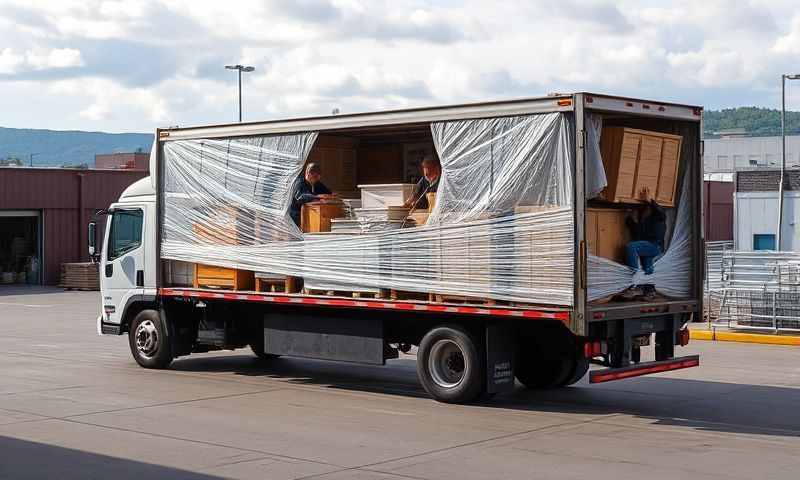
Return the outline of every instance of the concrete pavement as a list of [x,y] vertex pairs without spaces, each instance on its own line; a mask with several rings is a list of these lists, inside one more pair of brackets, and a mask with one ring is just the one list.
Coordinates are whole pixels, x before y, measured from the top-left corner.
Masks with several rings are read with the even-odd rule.
[[685,353],[701,353],[701,368],[592,386],[584,382],[558,391],[532,392],[521,389],[480,405],[462,406],[439,404],[427,398],[417,382],[413,356],[392,361],[385,368],[281,358],[265,366],[247,350],[191,356],[177,360],[168,371],[141,370],[129,355],[126,337],[98,337],[94,331],[100,296],[93,292],[63,292],[57,289],[0,287],[0,478],[148,478],[391,479],[395,478],[532,479],[795,478],[800,469],[800,350],[796,347],[707,342],[692,343]]

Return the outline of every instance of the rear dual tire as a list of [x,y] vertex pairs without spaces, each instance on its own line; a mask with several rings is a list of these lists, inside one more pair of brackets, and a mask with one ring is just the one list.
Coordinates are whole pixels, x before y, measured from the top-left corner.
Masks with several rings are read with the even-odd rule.
[[485,382],[485,356],[479,342],[466,330],[457,326],[441,326],[433,329],[426,334],[420,343],[417,355],[417,370],[419,379],[425,391],[436,400],[447,403],[467,403],[475,400],[484,392]]
[[580,381],[589,369],[589,362],[578,349],[574,338],[569,332],[562,328],[543,328],[523,337],[517,349],[514,370],[517,380],[529,389],[548,389],[568,386]]

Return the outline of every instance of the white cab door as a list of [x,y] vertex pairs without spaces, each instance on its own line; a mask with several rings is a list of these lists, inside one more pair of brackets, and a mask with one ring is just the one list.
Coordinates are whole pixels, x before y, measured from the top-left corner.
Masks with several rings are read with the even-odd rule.
[[106,231],[106,240],[101,265],[101,289],[103,300],[103,322],[119,324],[127,301],[133,296],[143,294],[144,286],[145,252],[146,244],[143,240],[144,236],[146,208],[142,206],[127,206],[119,208],[115,208],[109,216]]

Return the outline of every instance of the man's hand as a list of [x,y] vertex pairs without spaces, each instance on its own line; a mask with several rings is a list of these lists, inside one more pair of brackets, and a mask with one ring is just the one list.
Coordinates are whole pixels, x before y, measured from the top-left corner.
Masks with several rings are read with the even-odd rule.
[[644,187],[640,192],[640,199],[648,203],[650,203],[653,199],[653,197],[649,187]]

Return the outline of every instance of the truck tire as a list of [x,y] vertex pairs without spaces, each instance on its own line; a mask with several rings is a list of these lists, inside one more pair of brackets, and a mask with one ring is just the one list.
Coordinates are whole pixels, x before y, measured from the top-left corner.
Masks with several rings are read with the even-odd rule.
[[257,321],[256,325],[249,335],[250,342],[249,344],[252,351],[259,360],[267,361],[279,357],[280,355],[271,354],[265,353],[265,341],[263,325],[263,321]]
[[139,365],[146,368],[159,369],[167,368],[173,360],[172,350],[165,323],[161,318],[158,312],[149,308],[138,313],[134,319],[129,330],[129,344],[133,357]]
[[582,362],[575,345],[574,339],[568,331],[560,328],[544,328],[523,338],[517,350],[515,358],[514,372],[517,380],[529,389],[549,389],[568,385],[576,382],[583,376],[588,368],[588,362]]
[[475,400],[484,391],[485,381],[485,359],[478,342],[463,329],[457,326],[441,326],[433,329],[426,334],[420,343],[417,355],[417,366],[418,376],[425,390],[436,400],[447,403],[466,403]]
[[559,385],[563,387],[571,385],[576,383],[582,379],[586,374],[588,370],[590,365],[589,360],[582,355],[578,354],[576,357],[573,370],[566,380]]

